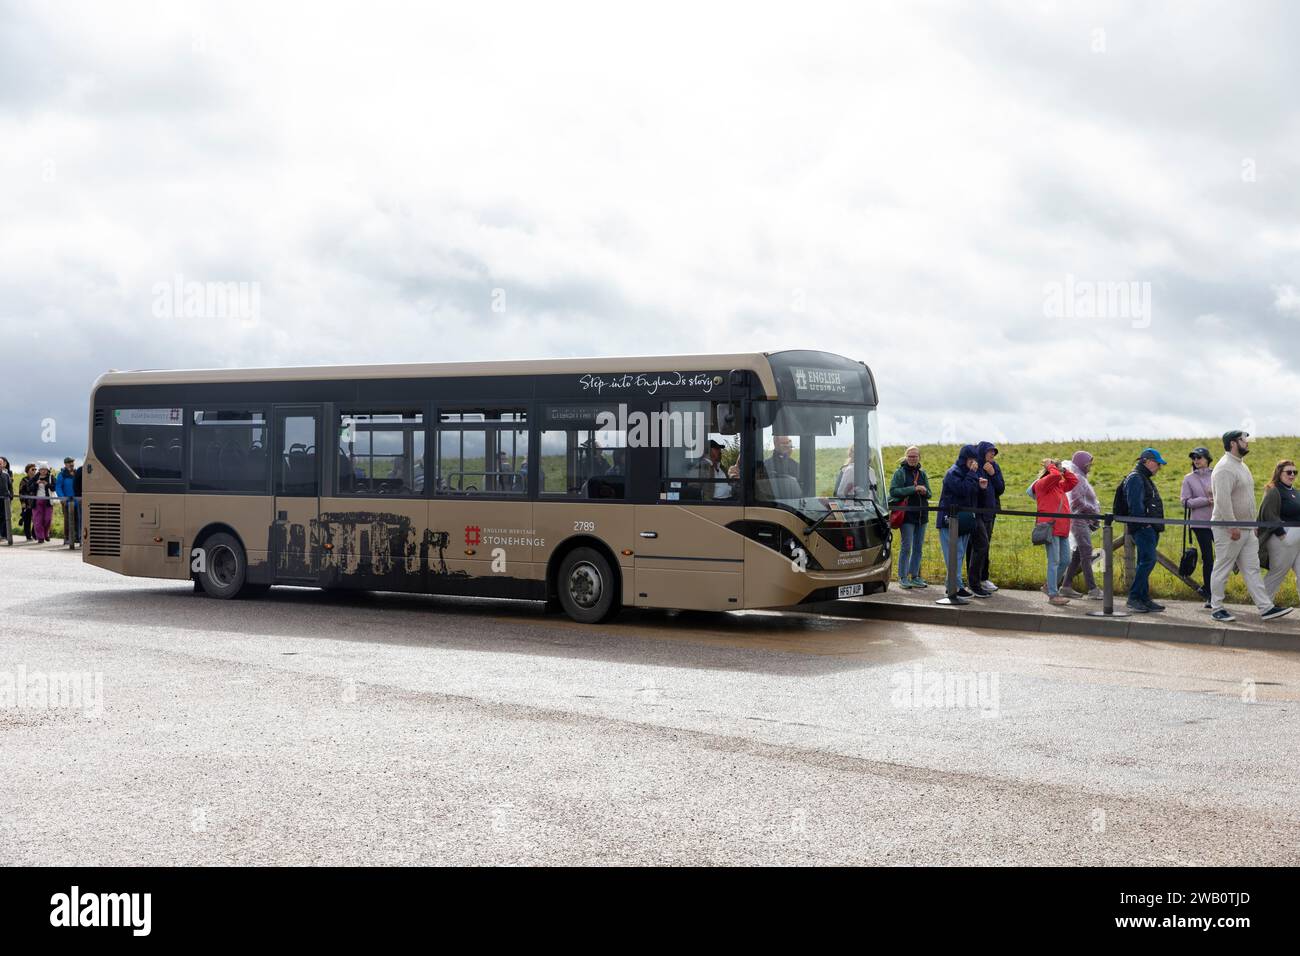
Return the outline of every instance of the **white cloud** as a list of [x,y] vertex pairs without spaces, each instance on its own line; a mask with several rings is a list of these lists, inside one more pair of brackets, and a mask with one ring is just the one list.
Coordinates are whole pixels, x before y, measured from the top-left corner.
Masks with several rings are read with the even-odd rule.
[[[815,347],[862,357],[876,368],[889,440],[937,441],[946,422],[1015,439],[1215,433],[1247,413],[1245,397],[1197,386],[1226,361],[1242,379],[1260,431],[1295,432],[1288,404],[1259,397],[1295,393],[1298,107],[1282,91],[1300,83],[1289,44],[1298,16],[1285,4],[1255,6],[1247,18],[1230,6],[746,5],[744,17],[722,6],[498,5],[429,10],[388,3],[3,6],[0,33],[0,318],[10,336],[10,387],[0,400],[0,447],[36,452],[37,423],[52,405],[84,444],[85,390],[103,368],[412,360]],[[259,282],[262,318],[252,329],[152,316],[150,290],[178,273],[198,280]],[[1065,279],[1151,282],[1152,324],[1046,319],[1043,285]],[[505,289],[507,312],[491,312],[492,290]],[[1106,29],[1106,52],[1092,52],[1093,29]]]

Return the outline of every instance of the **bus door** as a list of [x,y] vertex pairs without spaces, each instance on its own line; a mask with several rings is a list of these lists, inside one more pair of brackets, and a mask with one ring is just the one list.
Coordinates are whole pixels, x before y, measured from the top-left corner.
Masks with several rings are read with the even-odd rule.
[[735,415],[728,417],[726,404],[709,401],[668,402],[667,411],[699,426],[688,431],[698,440],[695,448],[675,441],[667,444],[660,453],[659,496],[657,503],[635,505],[636,548],[635,599],[636,605],[701,610],[725,610],[743,607],[744,569],[744,539],[726,526],[743,518],[740,481],[723,478],[736,458]]
[[323,456],[317,452],[321,445],[321,406],[290,406],[275,406],[272,457],[274,464],[274,519],[270,532],[269,557],[276,581],[313,583],[318,577],[316,547]]

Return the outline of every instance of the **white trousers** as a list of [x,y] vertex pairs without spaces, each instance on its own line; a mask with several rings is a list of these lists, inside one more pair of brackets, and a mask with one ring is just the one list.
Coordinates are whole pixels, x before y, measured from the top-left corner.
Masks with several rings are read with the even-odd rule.
[[1240,529],[1240,537],[1235,541],[1231,540],[1229,527],[1214,527],[1214,566],[1211,578],[1211,607],[1216,610],[1222,607],[1227,581],[1234,567],[1239,569],[1249,594],[1261,614],[1273,606],[1261,575],[1258,553],[1258,539],[1251,528]]
[[1266,542],[1269,559],[1269,571],[1264,580],[1265,588],[1271,598],[1275,597],[1288,572],[1294,570],[1297,575],[1298,588],[1300,585],[1300,536],[1294,545],[1286,545],[1283,536],[1271,535]]

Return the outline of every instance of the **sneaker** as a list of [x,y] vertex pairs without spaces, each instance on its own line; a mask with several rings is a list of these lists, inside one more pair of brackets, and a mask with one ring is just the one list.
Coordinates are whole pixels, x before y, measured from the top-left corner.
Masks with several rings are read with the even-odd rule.
[[970,599],[959,595],[950,595],[947,599],[950,604],[955,605],[967,605],[971,603]]
[[1126,604],[1126,609],[1132,613],[1139,613],[1144,614],[1150,612],[1150,608],[1144,604],[1130,599]]
[[1145,602],[1149,610],[1153,612],[1161,612],[1166,609],[1164,605],[1161,605],[1153,601],[1149,600]]
[[1280,607],[1275,605],[1261,615],[1261,619],[1267,621],[1282,617],[1290,613],[1294,609],[1290,607]]
[[1083,594],[1068,586],[1066,587],[1062,587],[1059,592],[1061,596],[1073,599],[1083,597]]
[[1104,594],[1101,588],[1097,587],[1090,589],[1084,597],[1091,600],[1100,600],[1104,599]]
[[964,598],[969,598],[973,596],[972,592],[966,588],[962,586],[957,593],[957,596]]
[[974,596],[980,598],[988,598],[992,596],[992,592],[987,591],[981,587],[972,587],[971,591]]
[[999,590],[998,586],[991,581],[985,580],[980,585],[985,591],[992,592]]
[[1070,603],[1069,599],[1059,594],[1055,595],[1049,596],[1049,603],[1055,606],[1065,606]]
[[910,580],[903,578],[898,581],[898,586],[903,589],[910,589],[914,587]]
[[912,586],[916,588],[926,588],[930,585],[924,579],[918,576],[911,579]]
[[1237,619],[1224,608],[1221,608],[1214,611],[1211,616],[1213,620],[1223,623],[1233,622]]

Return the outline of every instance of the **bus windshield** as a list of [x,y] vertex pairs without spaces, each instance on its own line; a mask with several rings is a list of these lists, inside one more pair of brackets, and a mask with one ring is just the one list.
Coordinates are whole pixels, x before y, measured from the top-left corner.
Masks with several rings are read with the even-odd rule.
[[864,405],[778,401],[755,402],[756,433],[751,443],[755,504],[778,504],[805,516],[818,517],[831,510],[843,511],[847,518],[862,517],[854,512],[876,510],[883,514],[885,507],[882,464],[875,410]]

